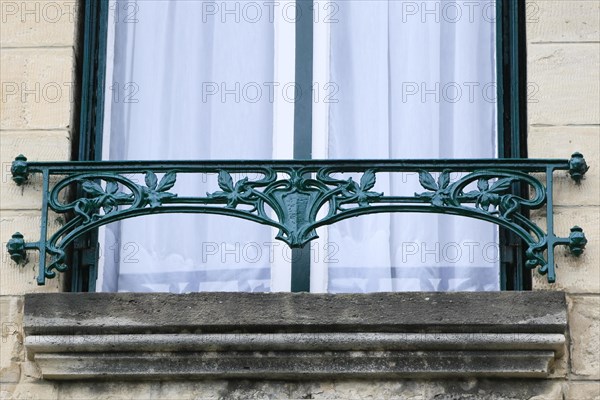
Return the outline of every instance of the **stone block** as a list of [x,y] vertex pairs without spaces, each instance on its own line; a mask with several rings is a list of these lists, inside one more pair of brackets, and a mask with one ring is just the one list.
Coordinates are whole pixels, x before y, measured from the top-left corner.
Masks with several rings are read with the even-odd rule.
[[595,296],[568,296],[569,314],[569,323],[571,346],[571,372],[580,378],[600,380],[600,295]]
[[78,2],[74,0],[57,1],[47,0],[31,0],[25,1],[1,0],[0,7],[2,22],[0,26],[0,47],[4,48],[19,47],[42,47],[73,46],[74,42],[77,18],[77,8]]
[[587,382],[577,381],[571,381],[566,385],[565,396],[565,400],[600,400],[600,382],[594,381]]
[[529,43],[567,42],[579,42],[600,41],[600,2],[591,0],[528,0],[526,5],[527,37]]
[[0,104],[0,126],[2,130],[33,129],[66,129],[70,126],[72,110],[74,106],[75,97],[74,60],[72,48],[38,48],[34,49],[3,49],[0,61],[0,79],[1,83]]
[[600,43],[586,43],[584,44],[564,44],[530,45],[528,49],[528,108],[529,124],[534,126],[555,125],[600,125]]
[[15,383],[19,382],[21,374],[20,365],[20,360],[24,359],[24,354],[22,324],[23,302],[21,296],[0,296],[0,328],[1,332],[0,343],[0,383]]

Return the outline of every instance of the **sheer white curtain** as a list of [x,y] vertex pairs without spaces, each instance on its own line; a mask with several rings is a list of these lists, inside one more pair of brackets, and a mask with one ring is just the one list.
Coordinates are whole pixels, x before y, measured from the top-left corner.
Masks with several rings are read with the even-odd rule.
[[[124,14],[133,12],[130,1],[118,1],[111,4],[114,31],[112,41],[113,54],[107,91],[107,120],[105,126],[105,160],[138,160],[269,159],[274,156],[274,102],[266,95],[257,96],[256,87],[266,91],[265,83],[275,82],[274,62],[275,38],[273,23],[267,19],[239,24],[232,15],[223,22],[213,7],[219,3],[198,1],[137,1],[134,16],[126,18]],[[242,220],[211,216],[169,214],[127,220],[113,224],[105,230],[101,291],[166,291],[175,292],[208,291],[270,291],[272,284],[271,268],[286,269],[285,260],[275,260],[269,254],[274,235],[271,228]],[[187,176],[180,173],[174,189],[180,196],[191,195],[202,196],[218,187],[213,176]],[[143,182],[143,176],[135,176],[137,180]]]
[[[494,157],[496,132],[494,23],[485,7],[494,2],[418,2],[377,0],[328,2],[329,20],[315,20],[315,85],[320,89],[313,106],[313,158],[449,158]],[[293,25],[284,6],[272,8],[273,16],[249,20],[242,12],[238,20],[214,8],[215,2],[191,1],[139,1],[137,23],[115,21],[110,56],[104,143],[105,159],[252,159],[291,158],[292,103],[277,100],[265,95],[268,82],[282,86],[293,81]],[[431,215],[380,215],[356,218],[319,230],[321,255],[312,261],[311,291],[350,292],[405,290],[493,290],[498,288],[497,232],[494,226],[471,220]],[[274,230],[252,223],[224,217],[167,215],[126,220],[105,228],[100,288],[105,291],[160,291],[183,292],[203,290],[246,291],[289,290],[289,252],[273,240]],[[422,192],[416,174],[391,178],[381,173],[375,190],[397,194]],[[181,176],[175,188],[180,196],[216,190],[213,178]],[[242,88],[249,83],[263,87],[263,97],[249,101]],[[452,3],[464,13],[458,20],[445,5]],[[429,14],[417,9],[427,4]],[[254,253],[243,252],[250,243]],[[316,1],[316,9],[326,5]]]
[[[319,39],[329,42],[329,48],[321,52],[316,64],[330,71],[324,76],[337,90],[335,101],[317,103],[315,107],[328,108],[317,113],[324,120],[314,132],[320,136],[320,157],[333,158],[431,159],[446,158],[492,158],[496,156],[496,90],[494,1],[444,1],[357,1],[337,1],[336,21],[318,29]],[[329,247],[336,250],[335,259],[322,262],[328,266],[317,271],[327,271],[328,290],[335,292],[360,292],[402,290],[494,290],[499,288],[499,273],[497,228],[490,224],[470,219],[435,215],[394,214],[365,217],[344,221],[325,229]],[[425,191],[419,184],[417,174],[404,174],[390,178],[381,174],[374,190],[397,195],[411,195]]]

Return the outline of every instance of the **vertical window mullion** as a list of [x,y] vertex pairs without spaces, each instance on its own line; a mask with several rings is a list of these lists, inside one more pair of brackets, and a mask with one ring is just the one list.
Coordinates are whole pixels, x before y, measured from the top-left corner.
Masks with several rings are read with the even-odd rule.
[[[108,16],[109,1],[100,0],[85,2],[83,13],[82,64],[80,87],[81,87],[80,98],[81,110],[78,123],[79,133],[79,140],[74,159],[81,161],[95,161],[101,159],[104,110],[104,97]],[[98,265],[98,230],[95,229],[75,242],[72,262],[73,270],[71,277],[71,291],[95,292],[96,288],[96,281]]]
[[[296,86],[294,117],[294,159],[312,159],[312,96],[313,74],[313,0],[296,0],[296,37],[295,82]],[[291,292],[310,292],[310,245],[306,245],[303,249],[292,249],[292,277]]]

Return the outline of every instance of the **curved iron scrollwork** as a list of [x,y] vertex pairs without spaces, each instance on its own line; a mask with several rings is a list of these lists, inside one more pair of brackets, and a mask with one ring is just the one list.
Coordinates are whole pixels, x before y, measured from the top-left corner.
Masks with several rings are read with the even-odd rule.
[[[563,244],[576,256],[581,255],[587,242],[582,229],[575,225],[568,237],[557,237],[554,233],[552,213],[552,173],[557,170],[566,170],[578,184],[588,168],[582,155],[576,152],[570,160],[466,160],[268,161],[240,162],[213,161],[199,162],[96,162],[30,163],[22,154],[16,158],[11,169],[14,181],[19,185],[26,183],[30,173],[41,173],[43,178],[43,199],[41,237],[38,242],[26,243],[22,234],[16,232],[6,246],[12,258],[17,263],[26,262],[26,250],[35,249],[52,259],[47,265],[45,256],[41,256],[38,284],[43,285],[46,279],[66,270],[66,249],[77,238],[98,227],[116,221],[145,215],[169,213],[196,213],[228,215],[275,227],[279,230],[276,238],[293,247],[301,247],[317,237],[316,228],[335,223],[341,220],[366,214],[400,212],[439,213],[475,218],[499,225],[517,234],[528,246],[526,267],[547,275],[548,282],[555,282],[554,247]],[[375,191],[377,176],[384,173],[416,173],[422,190],[410,196],[394,196]],[[183,197],[173,192],[180,174],[216,174],[216,186],[204,196]],[[69,216],[68,220],[55,234],[47,236],[48,211]],[[537,209],[547,206],[547,226],[545,231],[528,218],[523,211]],[[515,185],[526,185],[532,195],[526,198],[513,193]],[[68,188],[79,187],[81,195],[66,202]],[[546,173],[545,185],[536,177],[533,173]],[[143,185],[131,179],[132,175],[144,176]],[[361,178],[340,178],[344,174],[358,174]],[[61,178],[50,187],[50,175]],[[247,175],[236,181],[235,174]],[[249,179],[249,174],[256,174],[258,179]],[[458,178],[452,179],[452,173],[459,173]]]

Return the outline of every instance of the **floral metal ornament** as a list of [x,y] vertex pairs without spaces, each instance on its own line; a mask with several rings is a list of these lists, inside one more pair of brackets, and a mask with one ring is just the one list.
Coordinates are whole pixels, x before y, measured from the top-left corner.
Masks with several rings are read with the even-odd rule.
[[[22,154],[16,158],[11,169],[14,181],[19,185],[27,183],[30,173],[42,174],[42,222],[39,242],[26,242],[21,233],[15,233],[6,246],[11,258],[18,263],[25,263],[27,250],[38,250],[41,254],[37,284],[44,285],[45,279],[67,270],[66,249],[78,238],[96,228],[116,221],[152,214],[178,213],[216,214],[240,218],[278,228],[277,238],[292,247],[301,247],[317,237],[316,229],[348,218],[377,213],[408,212],[449,214],[482,220],[502,226],[518,235],[526,243],[526,267],[547,275],[548,282],[555,282],[554,246],[564,245],[576,256],[583,253],[587,241],[581,228],[573,227],[568,237],[557,237],[554,232],[552,209],[553,172],[564,170],[578,183],[589,168],[580,153],[575,153],[570,160],[501,159],[489,160],[399,160],[221,161],[29,162]],[[410,196],[395,196],[375,191],[378,174],[418,173],[420,186],[425,190]],[[216,175],[216,186],[204,196],[181,196],[175,189],[178,177],[187,174],[201,174]],[[52,235],[48,235],[48,216],[50,211],[67,216],[67,222]],[[546,230],[542,229],[529,218],[527,211],[545,207],[547,211]],[[530,197],[520,197],[514,189],[523,185],[529,187]],[[80,188],[69,193],[81,193],[74,198],[64,195],[69,188]],[[357,174],[361,177],[341,179],[340,174]],[[545,184],[537,178],[541,172],[546,174]],[[138,183],[134,177],[142,177],[144,183]],[[242,179],[234,179],[235,174],[242,174]]]

